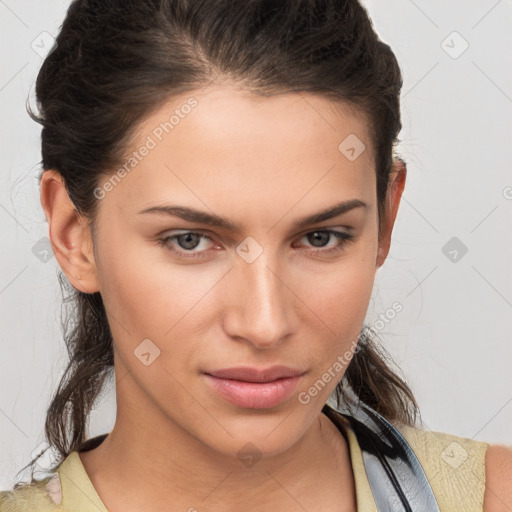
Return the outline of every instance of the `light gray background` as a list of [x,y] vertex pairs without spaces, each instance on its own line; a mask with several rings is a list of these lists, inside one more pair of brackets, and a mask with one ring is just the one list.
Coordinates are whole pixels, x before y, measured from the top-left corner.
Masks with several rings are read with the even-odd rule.
[[[367,322],[382,327],[374,322],[398,300],[404,309],[381,330],[387,347],[407,377],[419,402],[425,423],[429,429],[495,443],[512,444],[512,350],[511,335],[512,281],[511,277],[512,143],[512,70],[510,52],[512,45],[512,3],[505,0],[454,1],[369,0],[365,2],[379,35],[394,49],[404,74],[403,117],[400,152],[408,163],[408,178],[394,234],[390,257],[378,274]],[[43,441],[44,414],[67,359],[60,328],[60,294],[56,274],[58,266],[51,250],[45,263],[47,225],[39,202],[38,173],[40,128],[25,114],[25,99],[33,94],[34,81],[48,43],[47,33],[56,35],[69,2],[61,0],[0,0],[1,73],[0,77],[1,151],[0,221],[2,228],[0,288],[1,340],[0,377],[0,489],[10,488],[15,472],[30,460],[30,453]],[[113,426],[115,398],[111,388],[91,420],[90,436],[105,432]],[[442,248],[455,236],[455,245]],[[468,249],[462,257],[461,243]]]

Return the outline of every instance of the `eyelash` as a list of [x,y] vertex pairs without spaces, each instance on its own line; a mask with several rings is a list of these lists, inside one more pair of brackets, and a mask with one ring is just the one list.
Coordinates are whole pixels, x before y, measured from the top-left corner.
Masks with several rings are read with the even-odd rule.
[[[311,251],[306,252],[320,253],[328,255],[344,250],[346,245],[355,239],[355,235],[340,231],[325,229],[322,230],[318,229],[304,234],[301,238],[314,233],[328,233],[338,238],[339,240],[336,246],[328,249],[319,248],[315,248]],[[202,232],[192,231],[189,231],[165,237],[157,239],[158,244],[176,255],[180,257],[191,258],[197,258],[204,257],[204,251],[199,252],[183,251],[185,252],[173,250],[169,246],[169,241],[174,240],[181,236],[189,234],[194,234],[210,240],[212,238]]]

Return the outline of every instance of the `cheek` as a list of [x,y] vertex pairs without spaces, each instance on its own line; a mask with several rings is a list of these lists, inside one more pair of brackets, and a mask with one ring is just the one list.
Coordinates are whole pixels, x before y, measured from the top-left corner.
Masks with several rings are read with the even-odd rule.
[[214,307],[216,294],[215,287],[219,285],[226,269],[207,265],[178,265],[170,259],[163,248],[135,239],[131,242],[121,237],[114,236],[102,247],[101,270],[99,277],[102,295],[116,347],[122,355],[125,364],[140,371],[140,366],[133,356],[134,352],[144,339],[150,339],[160,351],[158,368],[163,362],[166,368],[173,368],[173,372],[181,373],[184,367],[192,364],[204,334],[207,325],[215,321]]
[[[303,326],[314,336],[316,349],[314,359],[318,362],[315,374],[321,374],[342,356],[341,362],[344,368],[349,361],[345,355],[349,351],[353,351],[356,347],[366,315],[370,300],[375,277],[375,246],[371,242],[360,245],[358,249],[336,264],[326,265],[322,273],[309,274],[303,271],[301,279],[295,282],[301,283],[297,293],[304,303],[303,309],[308,316],[308,325]],[[346,368],[336,370],[336,376],[340,379]]]
[[[110,248],[104,247],[100,276],[101,292],[107,313],[117,355],[121,375],[128,369],[133,378],[146,395],[156,397],[171,396],[176,405],[187,398],[176,381],[186,386],[193,376],[185,370],[194,367],[198,346],[194,316],[201,308],[201,299],[218,279],[210,275],[203,279],[193,275],[193,266],[177,268],[169,262],[154,261],[161,250],[150,245],[144,249],[140,241],[136,244],[117,245],[115,252]],[[149,352],[149,366],[145,366],[141,355]]]
[[321,319],[334,330],[338,331],[344,326],[353,326],[363,323],[370,300],[374,282],[376,269],[375,262],[375,245],[370,243],[361,243],[359,247],[340,259],[335,263],[325,265],[321,271],[310,272],[304,271],[296,282],[300,284],[300,296],[308,307]]

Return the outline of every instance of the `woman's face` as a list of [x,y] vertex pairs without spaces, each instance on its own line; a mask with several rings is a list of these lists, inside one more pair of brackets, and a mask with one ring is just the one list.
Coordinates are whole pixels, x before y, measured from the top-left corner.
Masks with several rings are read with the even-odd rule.
[[[217,86],[175,98],[144,121],[129,149],[124,170],[102,179],[96,190],[99,206],[93,259],[94,279],[86,291],[101,291],[116,347],[118,421],[130,422],[135,430],[150,428],[155,436],[168,434],[170,429],[184,431],[220,453],[236,455],[248,442],[264,456],[280,453],[298,441],[314,421],[345,371],[365,318],[376,270],[383,260],[379,252],[376,180],[368,128],[363,116],[310,94],[287,94],[262,99],[231,86]],[[209,375],[219,370],[246,367],[262,370],[278,365],[288,367],[300,376],[277,383],[238,383]],[[349,205],[330,218],[303,220],[342,204]]]

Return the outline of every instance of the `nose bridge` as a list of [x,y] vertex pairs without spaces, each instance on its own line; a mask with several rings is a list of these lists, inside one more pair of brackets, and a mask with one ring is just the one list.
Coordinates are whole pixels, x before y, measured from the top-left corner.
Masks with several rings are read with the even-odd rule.
[[269,250],[264,250],[251,262],[241,259],[237,264],[237,278],[240,279],[239,290],[240,304],[235,306],[239,314],[239,332],[233,333],[246,338],[254,344],[261,346],[269,346],[279,342],[290,330],[291,313],[290,292],[284,283],[285,279],[280,275],[282,271],[277,253]]

